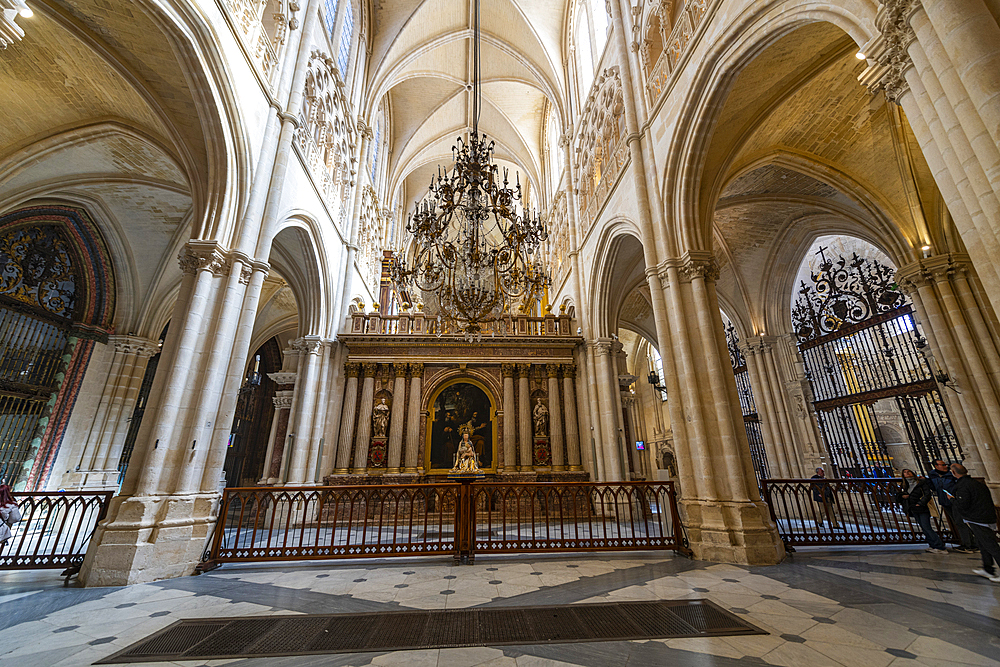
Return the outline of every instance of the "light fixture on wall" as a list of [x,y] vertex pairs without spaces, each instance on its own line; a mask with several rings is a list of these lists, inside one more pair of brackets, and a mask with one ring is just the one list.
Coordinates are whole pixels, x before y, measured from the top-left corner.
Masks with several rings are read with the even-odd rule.
[[33,16],[33,12],[24,0],[0,0],[0,48],[5,49],[11,44],[22,39],[25,31],[14,22],[18,17],[29,18]]
[[431,180],[428,194],[409,216],[406,229],[415,242],[413,248],[406,256],[400,251],[390,273],[399,293],[412,293],[414,287],[437,302],[439,333],[444,324],[470,341],[481,341],[484,324],[526,308],[533,298],[540,298],[551,280],[538,251],[547,234],[543,221],[535,211],[517,211],[515,205],[523,199],[518,176],[515,187],[510,187],[506,168],[502,171],[493,161],[495,143],[479,133],[478,124],[482,107],[480,77],[480,23],[479,0],[475,0],[474,56],[472,80],[473,126],[466,142],[460,136],[452,150],[455,162],[450,172],[446,169]]

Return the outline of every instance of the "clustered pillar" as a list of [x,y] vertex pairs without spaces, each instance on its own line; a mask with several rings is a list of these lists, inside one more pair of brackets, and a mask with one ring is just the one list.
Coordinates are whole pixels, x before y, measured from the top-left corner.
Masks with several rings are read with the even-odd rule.
[[942,394],[965,454],[967,467],[975,474],[983,475],[996,492],[1000,492],[1000,460],[996,447],[1000,439],[1000,347],[984,316],[985,297],[973,272],[967,255],[953,253],[926,258],[900,268],[896,274],[897,281],[912,299],[919,320],[925,325],[922,329],[935,353],[928,360],[930,373],[943,372],[958,391],[943,390]]

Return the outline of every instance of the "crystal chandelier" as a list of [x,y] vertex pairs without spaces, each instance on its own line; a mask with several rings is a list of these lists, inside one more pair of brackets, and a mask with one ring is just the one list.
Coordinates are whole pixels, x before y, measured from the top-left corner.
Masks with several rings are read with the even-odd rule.
[[493,160],[495,143],[477,131],[481,106],[479,0],[475,1],[473,84],[473,126],[467,142],[460,137],[453,148],[454,164],[450,172],[439,168],[437,178],[432,178],[428,193],[409,217],[405,228],[415,241],[409,253],[397,252],[399,259],[392,268],[392,278],[399,293],[412,293],[413,287],[437,300],[439,326],[447,324],[470,341],[481,340],[484,325],[527,306],[533,298],[539,298],[551,281],[537,251],[548,236],[540,216],[534,212],[517,212],[516,204],[523,199],[518,176],[514,188],[510,187],[506,167],[502,173]]

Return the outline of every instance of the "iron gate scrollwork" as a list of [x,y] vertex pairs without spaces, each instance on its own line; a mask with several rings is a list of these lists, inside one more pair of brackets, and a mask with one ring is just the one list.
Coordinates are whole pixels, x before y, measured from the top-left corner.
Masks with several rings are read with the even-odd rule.
[[[921,339],[910,303],[894,281],[895,270],[871,258],[859,257],[828,259],[821,247],[819,271],[811,274],[811,284],[802,283],[792,311],[793,326],[812,391],[817,421],[832,464],[839,476],[880,477],[895,475],[897,467],[911,467],[923,472],[933,459],[961,460],[963,456],[929,364],[919,347]],[[905,432],[906,442],[889,442],[886,435],[897,429]]]

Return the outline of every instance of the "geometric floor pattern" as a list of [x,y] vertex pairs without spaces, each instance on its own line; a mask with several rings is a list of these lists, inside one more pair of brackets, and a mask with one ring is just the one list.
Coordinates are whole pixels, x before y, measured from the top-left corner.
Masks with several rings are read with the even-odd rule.
[[63,588],[57,571],[0,572],[0,666],[59,667],[91,665],[180,620],[197,618],[361,613],[415,610],[482,609],[666,600],[708,600],[767,633],[762,635],[423,649],[283,657],[161,662],[143,665],[270,667],[341,666],[488,667],[604,667],[774,665],[818,667],[879,667],[1000,664],[1000,586],[970,572],[980,565],[978,555],[927,554],[919,546],[845,550],[801,549],[778,566],[758,568],[706,563],[664,553],[499,557],[478,557],[474,566],[456,566],[446,559],[399,559],[362,562],[228,565],[204,575],[118,588]]

